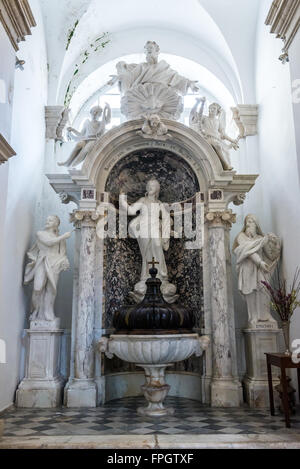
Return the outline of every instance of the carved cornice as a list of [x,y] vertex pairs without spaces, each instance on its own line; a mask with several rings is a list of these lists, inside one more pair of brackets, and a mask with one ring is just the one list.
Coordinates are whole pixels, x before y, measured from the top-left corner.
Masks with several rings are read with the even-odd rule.
[[238,105],[235,107],[231,108],[233,113],[233,118],[239,130],[240,134],[240,138],[244,138],[248,136],[252,136],[257,135],[257,126],[259,113],[258,112],[259,108],[258,105],[248,105],[242,104],[244,105]]
[[269,11],[265,24],[271,26],[271,33],[276,34],[276,36],[284,41],[283,54],[278,58],[284,63],[288,61],[288,51],[297,33],[300,26],[300,0],[274,0]]
[[19,51],[18,43],[25,40],[25,36],[31,35],[31,28],[37,26],[31,9],[28,0],[0,0],[0,20],[6,32],[15,51]]
[[12,148],[8,143],[1,133],[0,134],[0,165],[3,164],[8,161],[9,158],[16,155],[15,151]]
[[66,125],[68,121],[69,117],[70,110],[62,106],[46,106],[45,109],[46,131],[46,138],[49,139],[59,140],[63,141],[63,132]]
[[99,213],[97,211],[93,210],[74,210],[70,215],[70,222],[74,224],[77,227],[89,227],[94,228],[96,227],[96,223],[100,217]]
[[226,210],[222,211],[210,211],[206,213],[205,218],[206,221],[209,225],[209,227],[218,227],[231,228],[233,223],[236,223],[236,214],[231,211],[233,210]]

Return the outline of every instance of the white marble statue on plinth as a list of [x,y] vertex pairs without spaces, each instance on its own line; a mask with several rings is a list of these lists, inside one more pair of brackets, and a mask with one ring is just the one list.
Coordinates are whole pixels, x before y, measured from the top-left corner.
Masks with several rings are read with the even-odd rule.
[[107,103],[104,110],[99,106],[92,107],[90,111],[91,119],[87,119],[84,123],[81,132],[71,127],[68,128],[68,135],[69,139],[78,142],[75,148],[68,159],[64,162],[58,163],[59,166],[73,167],[77,166],[84,161],[87,155],[93,147],[95,143],[95,141],[102,137],[106,130],[106,126],[111,122],[111,108]]
[[174,303],[178,298],[176,294],[176,286],[172,284],[168,281],[168,272],[165,260],[164,251],[169,250],[171,219],[170,214],[166,209],[163,203],[158,199],[160,190],[160,183],[155,179],[150,179],[147,184],[145,196],[132,205],[128,205],[123,195],[120,196],[120,208],[128,211],[129,215],[133,216],[140,212],[129,224],[129,235],[133,238],[137,239],[142,257],[142,265],[140,281],[135,285],[134,290],[131,295],[138,304],[144,298],[146,291],[146,281],[149,277],[149,264],[153,258],[159,263],[157,267],[158,271],[157,277],[162,281],[161,290],[165,300],[170,303]]
[[58,230],[60,223],[60,219],[56,216],[49,216],[46,221],[45,230],[37,232],[36,238],[36,242],[27,255],[30,260],[25,269],[24,284],[27,285],[33,281],[32,303],[30,321],[44,321],[52,323],[57,319],[54,312],[54,304],[57,292],[57,285],[60,273],[68,269],[70,265],[66,253],[66,240],[71,237],[71,233],[66,233],[60,236]]
[[272,317],[270,311],[270,301],[263,285],[261,282],[265,280],[269,281],[272,274],[279,260],[281,251],[281,241],[275,234],[270,234],[264,235],[255,216],[250,214],[246,216],[243,229],[237,236],[233,246],[233,250],[236,256],[236,261],[238,277],[238,289],[246,299],[248,315],[248,328],[259,326],[259,323],[268,323],[277,327],[277,323]]
[[270,310],[270,300],[261,282],[265,280],[269,281],[272,274],[279,260],[281,251],[281,240],[273,234],[264,235],[255,216],[250,214],[246,216],[243,229],[236,238],[233,247],[236,257],[238,277],[238,289],[244,297],[247,303],[248,321],[247,327],[244,331],[246,354],[246,374],[244,380],[246,399],[251,408],[266,408],[269,404],[267,371],[265,353],[274,353],[279,352],[279,336],[280,332],[277,322],[272,318]]
[[[233,139],[228,136],[225,131],[226,127],[226,114],[222,107],[217,103],[212,103],[209,107],[209,116],[204,115],[204,105],[206,101],[206,98],[198,98],[190,114],[190,127],[194,130],[200,133],[215,150],[222,164],[224,170],[233,170],[230,159],[230,149],[238,150],[238,143],[239,139]],[[198,107],[201,102],[200,110],[198,112]],[[225,142],[229,142],[229,145]]]
[[17,407],[30,407],[46,408],[56,407],[61,404],[63,380],[59,372],[61,337],[63,331],[59,329],[60,319],[55,316],[54,305],[57,292],[57,285],[60,273],[69,268],[69,262],[66,253],[66,240],[71,237],[71,232],[60,236],[58,230],[61,221],[56,215],[48,217],[43,231],[39,231],[36,236],[36,242],[28,254],[30,261],[25,270],[24,285],[33,282],[32,300],[30,322],[30,328],[27,332],[26,364],[25,377],[20,384],[17,391]]
[[140,64],[127,64],[121,61],[117,65],[117,74],[107,83],[112,86],[118,81],[122,97],[121,104],[121,112],[125,115],[128,120],[141,118],[146,115],[156,114],[163,118],[173,119],[178,120],[183,110],[183,98],[191,88],[192,92],[197,92],[199,88],[196,81],[192,81],[180,75],[170,67],[170,65],[164,60],[158,61],[160,49],[157,43],[149,40],[145,45],[146,61]]

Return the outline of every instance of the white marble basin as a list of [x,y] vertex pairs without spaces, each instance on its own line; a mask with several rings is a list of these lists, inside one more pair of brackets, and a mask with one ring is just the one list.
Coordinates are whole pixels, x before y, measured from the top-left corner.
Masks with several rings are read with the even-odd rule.
[[122,360],[133,363],[158,365],[172,363],[185,360],[193,355],[201,356],[208,344],[209,339],[205,336],[201,337],[197,334],[175,334],[173,335],[111,335],[109,339],[104,340],[102,351],[108,355],[115,355]]
[[145,416],[156,417],[161,417],[168,414],[173,413],[173,409],[168,409],[163,406],[163,402],[169,390],[169,386],[165,381],[165,369],[173,363],[185,360],[193,355],[200,356],[210,343],[210,339],[206,336],[199,337],[199,334],[180,334],[176,335],[112,335],[108,338],[103,337],[99,343],[99,351],[105,353],[109,359],[115,355],[122,360],[135,364],[140,367],[144,368],[146,381],[142,387],[145,397],[148,402],[148,407],[138,409],[138,413]]

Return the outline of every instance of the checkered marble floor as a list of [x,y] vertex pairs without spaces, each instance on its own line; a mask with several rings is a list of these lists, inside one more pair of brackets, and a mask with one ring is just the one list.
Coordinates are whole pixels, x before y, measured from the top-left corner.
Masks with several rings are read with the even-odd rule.
[[94,409],[70,409],[64,408],[48,410],[34,409],[11,409],[0,415],[5,421],[4,437],[87,435],[125,435],[132,434],[140,435],[163,434],[167,435],[186,434],[194,434],[201,435],[210,434],[229,435],[238,434],[266,434],[300,432],[300,409],[297,410],[297,415],[292,417],[292,428],[286,430],[283,417],[278,411],[276,417],[271,417],[268,411],[255,410],[247,408],[227,409],[219,409],[202,406],[199,402],[181,398],[166,398],[166,405],[174,407],[175,415],[156,420],[140,417],[136,411],[137,407],[145,405],[145,400],[141,398],[127,398],[109,402],[105,406]]

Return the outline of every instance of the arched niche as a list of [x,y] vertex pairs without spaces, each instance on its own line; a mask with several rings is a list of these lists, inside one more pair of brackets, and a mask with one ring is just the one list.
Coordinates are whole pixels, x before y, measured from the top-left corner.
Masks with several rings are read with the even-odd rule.
[[[170,204],[191,199],[201,190],[198,179],[191,167],[182,157],[168,150],[148,147],[139,149],[129,153],[117,162],[108,175],[105,186],[105,192],[109,194],[110,200],[116,207],[120,191],[126,192],[129,203],[133,203],[145,194],[147,180],[151,178],[157,179],[161,184],[160,200]],[[104,329],[111,329],[113,315],[121,306],[132,302],[128,293],[133,290],[134,285],[139,281],[142,261],[137,241],[131,238],[121,239],[115,239],[107,238],[104,243],[103,276],[104,291],[102,324]],[[194,312],[196,319],[196,326],[199,330],[204,326],[203,269],[202,250],[185,250],[186,238],[176,239],[172,236],[169,249],[165,254],[169,277],[169,281],[177,287],[177,292],[180,296],[179,301]],[[112,360],[104,359],[104,373],[108,374],[127,371],[137,372],[134,366],[123,362],[116,357]],[[171,371],[195,372],[198,376],[203,367],[202,358],[193,357],[185,362],[174,366]]]
[[[96,205],[105,199],[108,191],[117,195],[118,187],[114,185],[114,171],[116,180],[133,158],[137,158],[136,164],[143,170],[143,155],[156,152],[157,160],[167,158],[169,162],[176,163],[191,176],[194,182],[193,192],[198,187],[204,201],[205,218],[203,246],[201,258],[197,267],[199,278],[203,278],[203,295],[201,299],[203,306],[203,313],[200,317],[198,332],[212,336],[212,346],[206,353],[203,362],[194,370],[189,361],[187,369],[183,363],[169,373],[168,378],[171,385],[171,394],[198,399],[208,403],[212,391],[212,402],[220,402],[220,395],[224,396],[224,405],[228,402],[227,397],[232,395],[231,404],[239,405],[240,386],[237,373],[237,361],[235,343],[235,334],[229,242],[230,225],[235,222],[235,216],[228,208],[229,202],[242,203],[245,195],[254,186],[257,175],[239,175],[232,171],[224,171],[217,155],[213,149],[200,135],[184,125],[174,121],[164,120],[164,124],[168,127],[169,139],[164,141],[144,138],[141,134],[142,120],[127,122],[107,132],[95,145],[89,154],[80,170],[70,170],[68,174],[48,175],[51,184],[58,193],[63,190],[69,194],[77,197],[83,188],[97,190],[97,201],[79,200],[79,208],[74,215],[79,220],[83,219],[87,230],[96,230],[93,216]],[[98,390],[98,404],[115,398],[139,394],[144,375],[131,367],[109,372],[97,359],[95,374],[89,378],[95,382]],[[104,334],[111,334],[111,330],[105,327],[110,324],[106,320],[106,267],[106,247],[103,240],[97,240],[93,234],[93,240],[96,259],[88,265],[83,263],[95,281],[94,316],[94,343]],[[84,313],[78,302],[78,291],[84,292],[77,283],[80,278],[81,261],[78,259],[74,275],[74,294],[73,319]],[[76,370],[74,359],[76,355],[76,329],[72,338],[71,370]],[[223,380],[222,369],[228,370],[229,375]],[[167,199],[168,195],[164,187],[161,195]],[[225,347],[222,338],[224,333],[227,337]],[[120,269],[115,276],[116,282],[121,271]],[[82,243],[80,236],[79,228],[78,244]],[[80,336],[86,331],[77,331]],[[73,375],[71,371],[70,381],[72,384]],[[182,197],[187,196],[183,189]],[[89,335],[87,342],[93,340]],[[133,286],[127,284],[127,290]],[[157,166],[154,172],[160,170]]]

